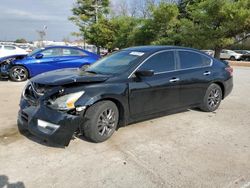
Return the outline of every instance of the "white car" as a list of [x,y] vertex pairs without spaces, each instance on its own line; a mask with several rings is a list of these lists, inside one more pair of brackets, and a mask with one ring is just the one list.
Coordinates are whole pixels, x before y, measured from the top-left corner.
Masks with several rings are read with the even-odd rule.
[[16,46],[12,45],[0,45],[0,58],[13,55],[25,55],[29,53],[25,50]]
[[220,58],[223,59],[228,59],[233,61],[237,60],[241,60],[241,58],[243,54],[241,54],[231,50],[225,50],[225,49],[221,51]]

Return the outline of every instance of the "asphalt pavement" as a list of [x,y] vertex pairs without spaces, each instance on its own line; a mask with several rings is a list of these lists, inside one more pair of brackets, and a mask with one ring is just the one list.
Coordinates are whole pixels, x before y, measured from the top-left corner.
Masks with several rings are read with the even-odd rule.
[[61,188],[74,187],[122,187],[126,188],[151,187],[230,187],[250,188],[250,182],[250,68],[234,67],[234,89],[230,96],[225,99],[218,110],[213,113],[205,113],[198,110],[191,110],[138,123],[120,129],[106,142],[97,144],[88,142],[83,138],[75,138],[67,148],[61,148],[55,147],[32,136],[25,137],[18,133],[16,127],[16,120],[20,95],[25,83],[16,83],[8,81],[0,81],[0,187],[15,186],[20,188],[27,187],[56,187]]

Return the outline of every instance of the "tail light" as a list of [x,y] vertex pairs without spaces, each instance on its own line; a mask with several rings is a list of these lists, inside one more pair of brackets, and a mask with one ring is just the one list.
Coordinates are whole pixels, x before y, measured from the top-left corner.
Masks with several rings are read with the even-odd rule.
[[226,67],[225,70],[231,75],[229,76],[233,76],[233,68],[229,66],[230,67]]

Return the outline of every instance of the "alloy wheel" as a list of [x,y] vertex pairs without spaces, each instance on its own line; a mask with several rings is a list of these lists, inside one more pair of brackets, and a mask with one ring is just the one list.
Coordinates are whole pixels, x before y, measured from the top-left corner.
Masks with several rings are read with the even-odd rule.
[[114,130],[116,119],[114,110],[110,109],[107,109],[101,113],[98,119],[98,131],[101,136],[109,136],[112,132],[113,128]]
[[208,96],[208,101],[207,101],[209,106],[212,108],[218,107],[216,106],[220,103],[221,97],[220,90],[216,88],[215,88],[211,90]]
[[12,78],[13,78],[17,81],[21,81],[26,79],[27,76],[26,73],[25,69],[21,67],[17,67],[13,69],[12,74]]

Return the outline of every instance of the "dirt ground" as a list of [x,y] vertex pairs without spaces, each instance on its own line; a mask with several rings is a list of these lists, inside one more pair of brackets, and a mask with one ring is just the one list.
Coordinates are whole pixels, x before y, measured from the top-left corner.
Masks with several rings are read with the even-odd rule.
[[16,119],[20,94],[25,83],[0,82],[0,187],[56,187],[60,188],[65,187],[123,187],[127,188],[150,187],[230,187],[250,188],[250,82],[250,68],[234,67],[234,89],[231,95],[223,101],[219,109],[214,113],[206,113],[196,110],[192,110],[131,125],[120,129],[106,142],[99,144],[90,143],[80,138],[73,139],[68,148],[59,148],[53,147],[31,136],[27,137],[20,135],[16,130]]

